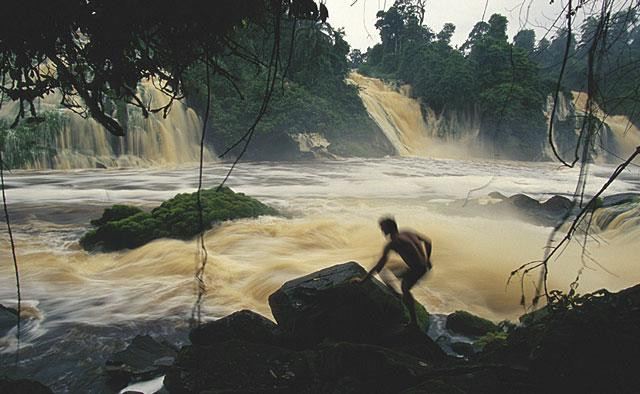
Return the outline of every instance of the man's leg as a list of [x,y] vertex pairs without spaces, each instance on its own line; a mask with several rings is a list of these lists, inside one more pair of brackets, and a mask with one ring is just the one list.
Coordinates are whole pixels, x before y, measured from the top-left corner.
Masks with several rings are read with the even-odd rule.
[[418,328],[417,319],[415,308],[415,301],[410,291],[412,287],[416,284],[419,279],[423,274],[412,270],[409,270],[403,277],[401,289],[403,294],[403,301],[408,309],[409,311],[411,320],[409,326],[414,328]]
[[397,288],[397,284],[398,280],[396,278],[388,268],[386,268],[379,272],[380,279],[381,278],[383,283],[386,285],[389,290],[393,292],[396,297],[400,298],[403,296],[398,292]]

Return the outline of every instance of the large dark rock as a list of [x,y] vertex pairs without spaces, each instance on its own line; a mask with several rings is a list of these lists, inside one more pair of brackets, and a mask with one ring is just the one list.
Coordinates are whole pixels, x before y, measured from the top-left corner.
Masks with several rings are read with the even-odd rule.
[[[360,265],[354,262],[350,262],[330,267],[285,283],[280,289],[269,297],[269,303],[274,317],[283,330],[304,343],[312,344],[328,339],[365,343],[373,343],[392,332],[400,329],[409,322],[409,313],[399,296],[375,278],[359,283],[351,283],[352,278],[365,276],[366,272]],[[422,306],[418,304],[419,323],[425,332],[428,328],[428,315]]]
[[47,387],[40,383],[36,381],[25,379],[18,379],[0,378],[0,393],[5,394],[52,394],[53,392]]
[[6,335],[11,329],[17,325],[18,319],[18,314],[17,310],[0,305],[0,336]]
[[504,202],[514,207],[522,210],[529,211],[539,209],[540,205],[539,201],[528,196],[523,194],[517,194],[507,198]]
[[472,336],[482,336],[490,332],[500,331],[500,327],[488,320],[474,315],[465,311],[457,311],[447,316],[446,324],[446,328],[463,335]]
[[[278,215],[277,211],[255,199],[241,193],[237,193],[226,187],[219,189],[203,189],[198,200],[198,193],[186,193],[178,194],[155,208],[150,212],[145,212],[135,207],[116,205],[105,210],[101,218],[91,221],[93,228],[83,235],[79,242],[86,251],[112,251],[136,248],[158,238],[191,239],[203,230],[211,229],[215,224],[223,221],[244,218],[252,218],[264,215]],[[199,224],[198,215],[198,201],[201,201],[202,215],[202,229]]]
[[254,312],[247,310],[242,310],[217,320],[209,322],[197,327],[190,332],[189,337],[194,346],[205,346],[236,339],[255,343],[275,345],[283,341],[280,331],[275,323],[263,316]]
[[571,208],[571,200],[565,197],[557,195],[553,196],[543,203],[535,199],[523,194],[516,194],[487,207],[491,211],[501,213],[514,213],[526,220],[540,225],[549,226],[554,226],[564,218]]
[[479,358],[485,362],[515,365],[529,369],[533,378],[543,382],[549,387],[568,387],[574,392],[607,392],[626,393],[637,392],[640,385],[640,376],[637,372],[637,366],[640,361],[640,339],[637,334],[640,330],[640,285],[614,294],[601,292],[573,300],[574,306],[567,308],[557,305],[546,313],[535,319],[526,319],[529,323],[512,331],[503,345],[485,350]]
[[474,355],[475,351],[473,345],[469,343],[463,342],[454,342],[450,345],[452,350],[458,354],[466,357],[470,357]]
[[204,391],[234,393],[267,392],[385,392],[397,392],[418,383],[423,375],[431,368],[430,364],[404,353],[378,346],[347,343],[328,344],[310,351],[296,351],[268,345],[235,340],[211,344],[203,351],[193,347],[186,347],[181,350],[176,363],[166,375],[164,385],[172,393],[195,393]]
[[564,215],[571,209],[572,201],[566,197],[557,195],[556,195],[541,204],[541,208],[551,215]]
[[560,387],[546,387],[543,382],[535,382],[525,371],[502,365],[484,365],[470,364],[453,368],[445,368],[432,371],[427,379],[420,384],[401,392],[404,394],[459,394],[470,393],[479,394],[510,393],[538,393],[547,391],[553,392]]
[[148,336],[144,335],[135,337],[125,350],[113,354],[106,364],[105,369],[110,379],[110,384],[113,388],[118,389],[125,387],[128,382],[149,379],[160,375],[174,362],[177,350],[167,344],[161,343]]
[[609,207],[621,204],[640,201],[640,194],[636,193],[620,193],[616,194],[607,196],[602,199],[602,207]]

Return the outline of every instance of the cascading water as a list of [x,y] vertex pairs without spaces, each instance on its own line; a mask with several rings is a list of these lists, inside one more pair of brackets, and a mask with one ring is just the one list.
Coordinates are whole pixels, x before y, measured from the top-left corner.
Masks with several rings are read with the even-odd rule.
[[444,158],[466,158],[470,156],[483,156],[481,150],[474,146],[479,132],[479,118],[474,115],[470,116],[462,115],[454,111],[448,111],[444,114],[438,114],[428,107],[423,114],[421,102],[411,97],[411,89],[410,85],[404,85],[397,89],[376,78],[367,77],[352,71],[346,81],[360,87],[359,94],[371,118],[376,122],[397,152],[399,156],[439,157]]
[[[598,105],[593,104],[593,115],[601,124],[597,132],[596,138],[593,142],[593,157],[600,162],[619,162],[621,158],[625,158],[631,155],[640,144],[640,131],[625,115],[610,115],[603,111]],[[559,150],[567,155],[572,155],[583,125],[583,121],[586,115],[586,109],[587,94],[583,92],[573,91],[570,98],[560,93],[556,110],[556,121],[554,125],[554,141]],[[545,116],[549,119],[554,99],[549,95]],[[548,157],[554,157],[549,146],[546,153]],[[561,123],[571,121],[571,125]]]
[[[48,136],[37,136],[40,145],[45,144],[45,148],[32,155],[31,159],[20,164],[21,167],[32,169],[69,169],[107,167],[132,167],[156,165],[174,165],[195,162],[199,160],[199,144],[202,122],[194,110],[181,101],[175,101],[166,117],[159,113],[151,113],[146,119],[140,109],[132,106],[117,106],[112,115],[121,119],[126,119],[126,137],[118,137],[111,135],[92,118],[85,119],[72,111],[60,107],[60,93],[56,92],[37,102],[36,107],[40,114],[47,113],[55,115],[55,121],[44,129],[38,129],[37,132],[48,133]],[[151,81],[145,81],[138,87],[138,93],[144,102],[155,108],[163,105],[169,100],[162,92],[154,87]],[[32,149],[9,138],[5,144],[5,155],[10,158],[14,155],[23,154],[17,150]],[[5,103],[0,113],[0,117],[11,122],[18,112],[17,103]],[[205,149],[205,160],[212,160],[214,156],[209,149]]]
[[363,76],[353,71],[347,80],[360,88],[360,96],[369,114],[379,126],[400,156],[424,156],[428,145],[428,137],[427,126],[423,118],[419,103],[408,96],[406,90],[399,92],[378,79]]
[[[385,83],[379,79],[364,76],[352,71],[346,81],[359,87],[359,94],[371,118],[376,122],[390,142],[399,156],[415,156],[448,158],[493,157],[477,146],[480,124],[479,114],[460,114],[455,111],[447,111],[439,115],[429,107],[424,107],[416,100],[411,97],[410,86],[406,85],[396,88]],[[619,161],[618,157],[628,157],[640,144],[640,131],[625,115],[610,116],[596,106],[594,115],[604,124],[594,144],[595,155],[600,162]],[[586,94],[572,91],[572,97],[567,97],[560,93],[556,109],[554,139],[556,146],[565,156],[573,153],[581,127],[586,101]],[[544,113],[549,120],[554,98],[549,97]],[[547,144],[545,153],[547,157],[552,158],[551,148]]]

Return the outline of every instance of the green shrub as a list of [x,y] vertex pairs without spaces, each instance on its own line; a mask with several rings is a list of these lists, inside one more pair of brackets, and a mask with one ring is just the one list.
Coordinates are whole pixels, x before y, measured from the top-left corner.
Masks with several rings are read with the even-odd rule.
[[120,220],[134,215],[143,211],[140,208],[132,206],[124,205],[114,205],[110,208],[105,209],[103,214],[100,219],[93,220],[89,223],[94,226],[102,226],[108,222]]
[[[95,228],[90,230],[80,239],[80,245],[86,250],[95,250],[112,251],[138,247],[158,238],[168,237],[178,239],[189,239],[198,234],[200,230],[197,203],[197,193],[189,193],[176,195],[148,213],[136,207],[121,205],[115,205],[105,210],[101,218],[90,222]],[[263,204],[257,200],[240,193],[236,193],[226,187],[218,191],[214,189],[202,190],[201,195],[201,200],[203,215],[203,229],[208,230],[216,223],[221,221],[265,215],[278,215],[276,210]]]
[[457,311],[447,316],[446,328],[461,334],[471,336],[482,336],[490,332],[500,331],[500,328],[492,322],[486,319],[474,315],[465,311]]
[[482,350],[489,345],[493,346],[497,346],[506,342],[508,335],[506,332],[500,331],[495,332],[490,332],[483,336],[477,339],[474,343],[474,347],[480,350]]

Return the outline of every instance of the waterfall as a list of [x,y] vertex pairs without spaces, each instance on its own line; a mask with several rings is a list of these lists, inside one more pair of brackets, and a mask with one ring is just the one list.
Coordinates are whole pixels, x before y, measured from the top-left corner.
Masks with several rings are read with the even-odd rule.
[[428,137],[427,126],[423,118],[419,102],[409,97],[407,88],[397,91],[379,79],[366,77],[355,72],[351,72],[346,82],[354,84],[360,88],[359,94],[368,113],[378,125],[400,156],[422,156],[426,154],[428,143]]
[[431,109],[427,107],[423,113],[422,106],[419,101],[411,97],[411,89],[409,85],[404,85],[398,88],[393,87],[376,78],[367,77],[352,71],[347,78],[347,82],[357,86],[359,90],[359,95],[368,113],[380,128],[400,156],[420,156],[458,158],[466,158],[470,156],[482,156],[482,152],[475,145],[479,130],[479,119],[475,116],[462,116],[454,111],[449,111],[445,114],[437,114]]
[[[150,114],[146,119],[139,108],[129,105],[113,105],[114,109],[111,115],[122,122],[127,134],[123,137],[113,136],[92,118],[85,118],[68,109],[60,107],[61,94],[56,91],[35,102],[39,114],[54,114],[55,121],[44,128],[38,127],[38,133],[48,133],[48,136],[38,136],[38,141],[45,141],[47,148],[34,154],[32,158],[20,166],[32,169],[67,169],[109,167],[132,167],[182,164],[199,161],[199,145],[202,122],[194,110],[181,101],[174,101],[166,117],[161,113]],[[151,81],[147,80],[139,84],[138,93],[144,103],[149,103],[152,108],[157,108],[167,103],[169,99],[159,90],[154,87]],[[12,121],[18,110],[18,103],[12,102],[4,105],[0,114],[0,118]],[[9,139],[5,147],[7,157],[20,153],[11,150],[24,149],[24,144],[12,143]],[[210,149],[205,149],[205,160],[213,160],[214,156]]]
[[[594,143],[594,147],[597,154],[606,161],[620,162],[620,158],[625,158],[631,155],[640,144],[640,131],[630,120],[627,116],[621,115],[610,115],[605,112],[596,104],[594,104],[593,113],[596,118],[602,122],[602,126]],[[585,110],[587,97],[587,93],[574,91],[573,90],[572,95],[573,106],[577,115],[578,120],[576,124],[576,133],[580,132],[581,124],[581,120],[585,115]],[[636,163],[640,162],[637,158]]]

